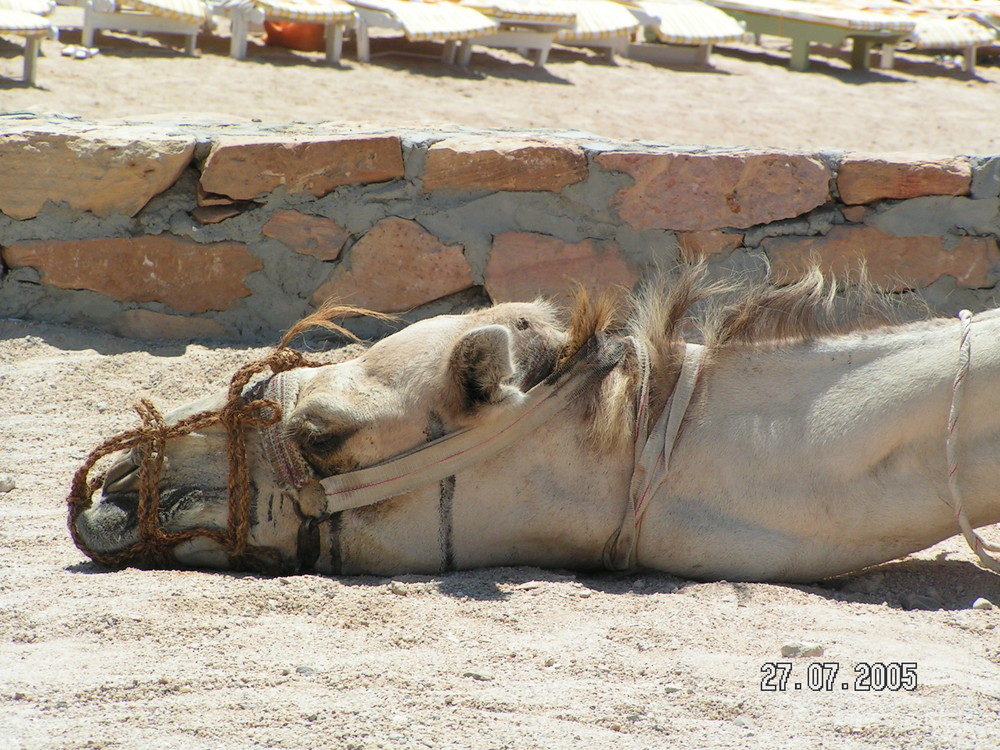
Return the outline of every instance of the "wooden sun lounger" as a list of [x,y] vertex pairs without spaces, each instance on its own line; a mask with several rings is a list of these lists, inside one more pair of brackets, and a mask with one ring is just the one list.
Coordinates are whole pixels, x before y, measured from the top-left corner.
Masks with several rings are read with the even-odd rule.
[[53,29],[49,22],[42,16],[17,10],[11,10],[0,8],[0,36],[16,35],[24,38],[24,59],[22,80],[30,86],[36,86],[37,62],[42,39],[52,35]]
[[0,0],[0,10],[16,11],[20,12],[33,14],[38,16],[47,17],[53,13],[56,7],[56,2],[53,0]]
[[474,7],[499,23],[501,28],[494,34],[475,41],[483,46],[537,51],[536,66],[544,66],[552,41],[565,45],[604,49],[610,59],[616,52],[625,54],[632,33],[638,28],[639,22],[630,11],[612,0],[462,0],[463,5]]
[[[956,51],[962,54],[964,71],[973,75],[975,69],[977,49],[994,44],[998,38],[997,31],[985,23],[972,17],[934,8],[909,5],[891,0],[817,0],[834,7],[869,11],[911,19],[914,23],[914,28],[905,41],[907,46],[917,50]],[[883,54],[882,68],[892,67],[892,53],[890,49],[887,54]]]
[[475,40],[476,44],[494,48],[515,50],[532,59],[536,67],[543,68],[546,64],[551,47],[560,31],[572,28],[576,22],[576,13],[571,4],[560,0],[461,0],[462,6],[474,8],[499,24],[495,32]]
[[904,5],[918,11],[933,11],[945,13],[950,17],[962,17],[971,18],[1000,33],[1000,0],[899,0]]
[[82,32],[82,46],[93,47],[95,33],[100,30],[109,30],[142,33],[156,33],[177,34],[183,36],[186,54],[194,56],[196,50],[197,36],[208,21],[208,9],[201,0],[130,0],[120,3],[115,0],[87,0],[84,6],[84,24]]
[[423,41],[443,42],[442,60],[447,64],[457,63],[461,66],[468,66],[471,56],[471,43],[495,32],[498,24],[475,10],[451,2],[429,3],[411,2],[407,0],[350,0],[358,15],[358,59],[367,62],[370,58],[368,27],[402,31],[407,40],[416,42]]
[[556,42],[563,45],[578,46],[594,49],[602,49],[608,59],[613,61],[615,54],[627,54],[629,42],[640,25],[639,21],[629,10],[619,3],[608,0],[573,0],[572,4],[577,14],[577,22],[573,28],[557,33]]
[[870,51],[874,45],[893,48],[908,36],[914,28],[914,20],[864,11],[845,10],[800,0],[707,0],[713,5],[725,11],[746,25],[748,31],[755,34],[766,34],[790,39],[792,43],[790,69],[801,71],[808,69],[810,44],[815,42],[838,46],[850,39],[852,43],[851,67],[856,70],[867,70],[870,65]]
[[647,42],[640,41],[629,46],[629,58],[652,63],[709,64],[711,52],[714,45],[749,41],[751,37],[736,19],[719,9],[699,0],[617,0],[630,10],[642,26]]

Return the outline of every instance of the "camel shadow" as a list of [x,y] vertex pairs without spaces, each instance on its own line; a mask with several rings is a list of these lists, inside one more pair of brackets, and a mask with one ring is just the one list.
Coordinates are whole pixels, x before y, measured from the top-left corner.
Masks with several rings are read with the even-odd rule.
[[[968,610],[977,599],[982,598],[1000,604],[1000,577],[968,561],[942,559],[932,560],[913,559],[890,562],[855,573],[808,584],[776,584],[745,582],[703,582],[656,571],[607,572],[603,571],[586,572],[544,569],[533,567],[501,567],[484,570],[460,571],[434,576],[407,575],[394,577],[391,581],[431,583],[438,592],[447,596],[482,601],[505,601],[515,592],[543,591],[547,584],[574,583],[576,592],[647,596],[669,594],[696,587],[718,587],[734,592],[741,603],[753,603],[757,588],[772,586],[800,591],[829,600],[888,607],[899,610]],[[337,579],[345,585],[385,585],[386,578],[359,577]]]
[[[503,602],[518,594],[542,593],[550,584],[573,584],[571,593],[584,597],[595,594],[652,596],[670,594],[694,588],[714,588],[726,593],[735,593],[740,604],[753,605],[758,588],[777,587],[798,591],[834,602],[845,602],[882,607],[904,611],[967,611],[978,598],[1000,604],[1000,577],[968,561],[937,559],[894,561],[855,573],[808,584],[791,584],[692,580],[656,571],[610,572],[579,572],[543,569],[529,566],[501,567],[435,574],[407,574],[388,577],[367,575],[351,576],[323,576],[313,573],[302,573],[332,580],[344,586],[376,589],[401,585],[423,584],[450,598],[484,602]],[[119,569],[105,567],[90,561],[82,561],[65,567],[66,572],[83,575],[115,574]],[[274,575],[260,572],[204,570],[205,575],[272,580]]]
[[931,560],[904,560],[891,562],[854,574],[827,580],[805,589],[834,600],[887,606],[894,609],[909,610],[937,610],[956,611],[970,609],[976,600],[982,598],[995,603],[1000,602],[1000,576],[984,569],[970,561],[954,560],[942,558]]
[[807,584],[736,582],[721,581],[709,582],[693,580],[653,571],[622,573],[599,573],[577,576],[576,580],[591,590],[599,593],[650,595],[672,593],[694,587],[723,587],[734,592],[741,603],[752,603],[757,587],[774,586],[799,591],[829,600],[888,607],[899,610],[951,611],[968,610],[977,599],[983,598],[995,603],[1000,602],[1000,577],[968,561],[941,559],[932,560],[910,559],[890,562],[854,573]]

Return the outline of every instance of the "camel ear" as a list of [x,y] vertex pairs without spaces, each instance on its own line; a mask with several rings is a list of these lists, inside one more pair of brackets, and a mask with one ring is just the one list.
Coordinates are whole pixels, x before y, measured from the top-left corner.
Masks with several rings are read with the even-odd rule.
[[468,331],[454,346],[449,363],[450,372],[466,406],[487,403],[498,403],[517,391],[514,387],[503,384],[514,372],[510,332],[502,325],[489,325]]

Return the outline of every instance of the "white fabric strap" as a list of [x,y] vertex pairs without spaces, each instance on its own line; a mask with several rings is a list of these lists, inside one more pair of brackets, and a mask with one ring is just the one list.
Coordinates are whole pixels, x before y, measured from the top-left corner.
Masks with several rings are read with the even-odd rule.
[[669,462],[675,443],[702,370],[706,350],[704,346],[686,343],[685,356],[681,371],[668,405],[654,425],[641,456],[639,464],[644,469],[646,479],[641,488],[641,493],[636,493],[637,487],[633,487],[632,499],[635,509],[636,525],[639,525],[653,495],[657,492],[669,473]]
[[637,423],[636,460],[622,524],[606,545],[603,557],[604,566],[613,570],[625,570],[634,566],[638,540],[642,519],[652,500],[668,476],[670,459],[679,433],[702,372],[707,351],[703,345],[686,344],[681,371],[669,400],[644,442],[648,420],[648,355],[645,351],[645,345],[632,340],[645,379],[640,388],[637,409]]

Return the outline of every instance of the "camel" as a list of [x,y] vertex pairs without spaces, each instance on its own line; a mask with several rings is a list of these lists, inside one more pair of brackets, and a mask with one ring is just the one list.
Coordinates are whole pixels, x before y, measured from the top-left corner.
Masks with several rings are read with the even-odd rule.
[[[70,526],[78,545],[98,562],[335,575],[425,573],[493,566],[522,565],[568,569],[651,569],[698,580],[809,582],[855,571],[916,552],[962,531],[985,565],[999,571],[975,528],[1000,522],[1000,314],[900,322],[870,294],[848,302],[817,271],[790,285],[711,282],[698,266],[622,302],[579,293],[566,321],[549,302],[512,303],[419,321],[375,343],[347,362],[307,367],[297,360],[264,376],[159,416],[110,447],[124,447],[105,476],[87,483],[85,467],[74,482]],[[284,341],[337,311],[326,309],[291,330]]]

